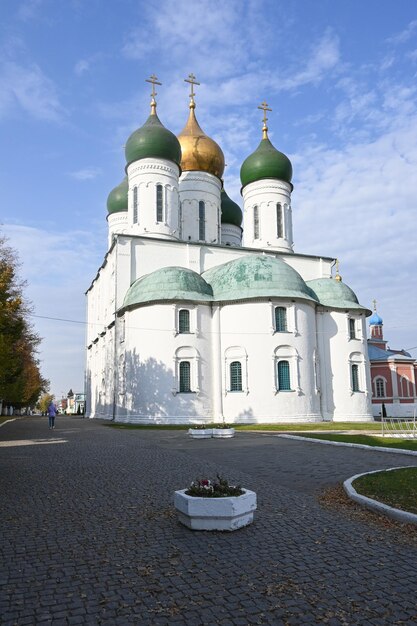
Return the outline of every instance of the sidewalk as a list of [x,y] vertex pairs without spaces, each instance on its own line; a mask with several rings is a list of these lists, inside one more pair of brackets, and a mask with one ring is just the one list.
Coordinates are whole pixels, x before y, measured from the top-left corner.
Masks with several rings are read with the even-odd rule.
[[[316,491],[359,472],[397,465],[410,465],[411,457],[396,455],[394,464],[384,453],[319,446],[304,442],[286,440],[260,433],[238,433],[234,440],[189,440],[184,431],[117,430],[92,420],[58,416],[55,431],[48,431],[46,418],[21,418],[0,428],[1,551],[0,570],[0,623],[5,626],[91,624],[181,625],[314,624],[416,624],[417,618],[416,587],[417,542],[405,543],[379,526],[345,518],[343,514],[322,508],[317,502]],[[172,508],[172,492],[205,475],[214,476],[217,472],[258,492],[258,510],[254,525],[229,534],[193,532],[178,524]]]

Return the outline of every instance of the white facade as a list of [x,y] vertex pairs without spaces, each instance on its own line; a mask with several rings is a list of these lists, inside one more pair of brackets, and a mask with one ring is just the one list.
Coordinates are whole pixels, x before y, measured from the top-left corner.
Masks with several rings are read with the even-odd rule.
[[[236,224],[222,223],[221,180],[209,171],[183,171],[169,159],[145,157],[129,163],[127,208],[109,214],[109,248],[104,261],[87,292],[86,416],[138,423],[281,422],[372,420],[370,379],[365,326],[366,309],[360,306],[350,289],[331,276],[334,259],[293,253],[291,182],[269,178],[252,182],[243,187],[244,219],[244,248],[241,244],[242,229]],[[328,286],[333,295],[331,303],[327,296]]]

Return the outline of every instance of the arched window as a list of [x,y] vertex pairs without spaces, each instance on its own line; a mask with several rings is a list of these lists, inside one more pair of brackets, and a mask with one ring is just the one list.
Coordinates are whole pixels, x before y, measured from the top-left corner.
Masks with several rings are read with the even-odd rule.
[[163,220],[163,188],[161,184],[157,184],[156,187],[156,221],[158,222],[162,222]]
[[260,235],[259,222],[259,210],[257,205],[255,205],[253,209],[253,219],[254,225],[253,223],[254,233],[254,239],[259,239]]
[[205,238],[205,205],[204,201],[199,201],[199,240],[204,242]]
[[134,187],[133,192],[133,223],[137,223],[138,221],[138,191],[137,187]]
[[375,381],[375,387],[376,397],[381,398],[381,397],[385,397],[386,393],[385,392],[385,382],[383,378],[377,378]]
[[355,319],[351,318],[349,318],[349,338],[351,339],[355,339],[356,337],[356,328]]
[[233,361],[230,365],[230,391],[242,391],[242,367],[240,361]]
[[288,360],[282,360],[278,361],[277,368],[277,387],[278,391],[291,391],[290,368]]
[[191,392],[191,369],[189,361],[182,361],[179,365],[179,392]]
[[287,330],[287,312],[285,307],[275,307],[275,328],[276,332],[286,332]]
[[190,311],[186,309],[182,309],[179,311],[178,318],[178,332],[181,333],[189,333],[190,331]]
[[283,235],[283,220],[282,207],[281,203],[277,203],[276,208],[277,229],[277,237],[282,239]]
[[359,365],[357,364],[352,364],[351,367],[351,372],[352,392],[356,392],[360,391],[359,380]]

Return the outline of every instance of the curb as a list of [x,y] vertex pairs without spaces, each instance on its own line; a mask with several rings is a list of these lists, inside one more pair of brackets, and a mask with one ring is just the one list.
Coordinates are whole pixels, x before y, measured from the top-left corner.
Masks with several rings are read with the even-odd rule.
[[369,446],[364,444],[360,444],[344,442],[339,442],[312,438],[293,435],[274,435],[273,436],[307,442],[320,443],[320,444],[350,447],[372,450],[380,451],[389,453],[393,453],[406,455],[417,456],[417,451],[399,449],[397,448],[388,448],[380,446]]
[[1,423],[0,426],[0,427],[3,426],[8,423],[12,422],[16,420],[16,418],[12,418],[14,419],[6,420],[6,421]]
[[[369,509],[385,515],[391,518],[404,523],[409,523],[417,525],[417,514],[410,513],[387,505],[360,494],[356,491],[352,484],[357,479],[364,476],[376,473],[381,473],[381,471],[392,471],[405,468],[396,467],[383,470],[376,470],[355,475],[343,482],[343,487],[348,497],[355,501],[359,504]],[[415,468],[415,466],[406,466],[408,467]]]

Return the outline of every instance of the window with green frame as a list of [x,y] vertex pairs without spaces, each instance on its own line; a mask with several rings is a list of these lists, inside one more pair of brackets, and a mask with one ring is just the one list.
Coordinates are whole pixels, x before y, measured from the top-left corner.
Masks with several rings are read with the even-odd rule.
[[205,205],[204,201],[199,201],[199,240],[201,241],[205,241]]
[[352,391],[356,392],[360,391],[359,380],[359,365],[357,364],[352,364],[351,367],[352,388]]
[[230,391],[242,391],[242,367],[240,361],[235,361],[230,364]]
[[278,391],[290,391],[291,389],[290,370],[290,366],[288,360],[280,360],[277,365],[277,385]]
[[260,235],[259,222],[259,210],[257,205],[256,204],[253,208],[253,221],[254,235],[254,239],[259,239]]
[[283,224],[282,207],[281,203],[277,203],[276,208],[277,228],[277,237],[282,239],[283,235]]
[[181,333],[189,333],[190,331],[190,311],[186,309],[182,309],[179,311],[178,318],[178,332]]
[[163,188],[161,184],[157,184],[156,187],[156,221],[158,222],[162,222],[163,220]]
[[287,330],[287,311],[285,307],[275,307],[275,328],[276,332],[286,332]]
[[189,361],[181,361],[179,365],[179,392],[191,392],[191,367]]
[[138,221],[138,188],[134,186],[133,193],[133,223],[137,223]]
[[356,328],[355,319],[353,318],[349,318],[349,338],[351,339],[355,339],[356,337]]

